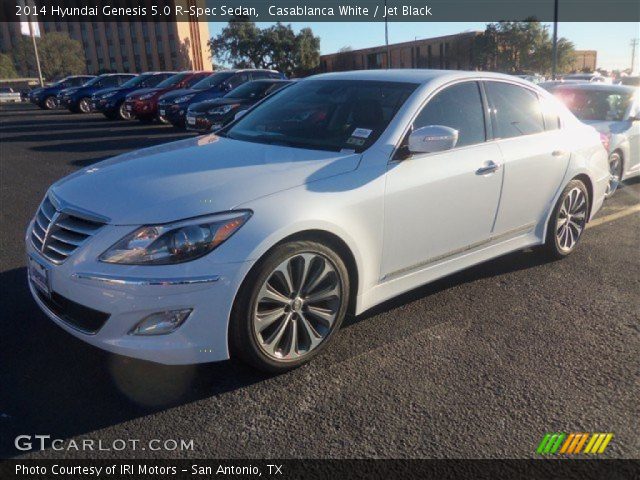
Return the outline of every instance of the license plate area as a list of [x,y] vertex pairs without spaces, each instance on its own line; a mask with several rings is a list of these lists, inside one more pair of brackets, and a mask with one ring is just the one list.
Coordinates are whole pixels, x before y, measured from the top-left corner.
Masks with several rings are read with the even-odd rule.
[[30,256],[28,258],[28,275],[31,282],[38,290],[48,297],[51,296],[49,280],[49,272],[47,268],[34,258]]
[[196,118],[193,116],[187,116],[187,121],[189,125],[195,125],[196,123]]
[[159,112],[160,116],[165,116],[166,113],[164,109],[160,109]]

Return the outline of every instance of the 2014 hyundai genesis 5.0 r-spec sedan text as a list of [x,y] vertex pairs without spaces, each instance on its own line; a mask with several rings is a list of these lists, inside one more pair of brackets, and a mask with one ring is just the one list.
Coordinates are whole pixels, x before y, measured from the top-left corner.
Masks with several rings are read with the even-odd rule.
[[281,372],[310,360],[326,346],[349,311],[356,314],[422,284],[514,250],[539,245],[552,256],[563,257],[574,251],[587,223],[602,205],[609,179],[608,158],[597,131],[579,121],[547,92],[514,77],[474,72],[394,70],[351,72],[313,76],[278,92],[217,133],[128,153],[80,170],[51,186],[26,234],[30,288],[37,303],[54,322],[78,338],[111,352],[167,364],[184,364],[222,360],[235,355],[264,370]]

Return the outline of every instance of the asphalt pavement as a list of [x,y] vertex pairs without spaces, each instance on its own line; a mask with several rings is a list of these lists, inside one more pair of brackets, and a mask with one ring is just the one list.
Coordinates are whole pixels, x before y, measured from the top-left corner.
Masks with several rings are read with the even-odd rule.
[[[66,174],[125,151],[192,136],[167,126],[108,121],[98,114],[76,115],[63,111],[45,112],[27,105],[0,107],[0,457],[63,458],[532,458],[545,432],[612,432],[615,436],[602,456],[608,458],[640,458],[640,381],[640,181],[629,182],[606,205],[572,257],[549,263],[533,251],[518,252],[486,263],[408,293],[346,322],[327,352],[305,367],[280,376],[266,376],[234,361],[194,366],[168,367],[109,354],[81,342],[54,325],[35,305],[27,289],[23,240],[25,229],[49,185]],[[18,451],[13,438],[24,435],[49,435],[62,444],[89,438],[109,448],[116,439],[139,439],[137,449]],[[192,442],[193,448],[153,451],[146,447],[151,439]]]

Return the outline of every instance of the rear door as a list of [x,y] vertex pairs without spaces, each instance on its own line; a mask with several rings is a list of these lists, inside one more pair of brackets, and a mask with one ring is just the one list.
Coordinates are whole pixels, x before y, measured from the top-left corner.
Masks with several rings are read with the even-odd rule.
[[484,85],[490,107],[494,134],[497,144],[501,151],[504,164],[504,179],[500,204],[494,228],[494,236],[530,230],[545,217],[564,178],[569,162],[571,148],[560,127],[558,118],[551,103],[541,99],[536,91],[523,86],[505,81],[485,81]]

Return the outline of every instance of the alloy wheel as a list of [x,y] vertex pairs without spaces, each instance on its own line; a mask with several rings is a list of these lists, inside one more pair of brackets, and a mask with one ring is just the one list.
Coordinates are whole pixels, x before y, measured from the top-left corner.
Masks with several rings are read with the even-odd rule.
[[80,111],[83,113],[89,113],[91,109],[90,107],[89,100],[90,99],[84,98],[80,100],[79,105]]
[[563,252],[569,252],[575,247],[586,225],[588,204],[586,196],[582,190],[576,187],[572,189],[566,194],[558,211],[556,226],[556,238],[558,246]]
[[54,109],[57,107],[57,103],[55,98],[51,96],[45,100],[45,105],[47,109],[52,110],[50,109]]
[[253,331],[260,347],[267,356],[279,360],[295,360],[308,354],[320,345],[327,337],[333,328],[341,306],[343,294],[338,269],[327,257],[318,253],[306,252],[296,254],[285,260],[269,275],[259,291],[253,315]]
[[119,114],[121,119],[125,120],[129,120],[132,118],[132,114],[126,108],[124,102],[120,105],[119,110]]
[[610,179],[607,188],[606,192],[606,196],[609,197],[616,191],[619,185],[622,174],[622,160],[619,154],[614,152],[610,155],[609,160]]

